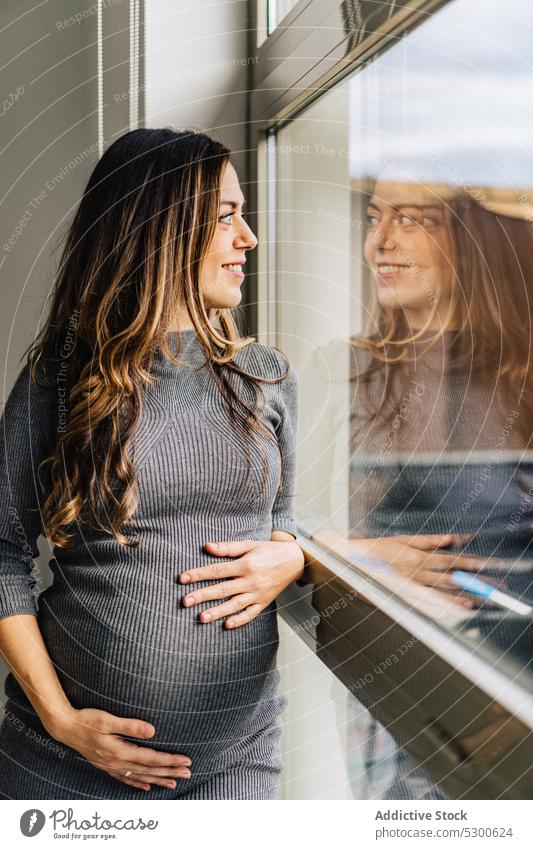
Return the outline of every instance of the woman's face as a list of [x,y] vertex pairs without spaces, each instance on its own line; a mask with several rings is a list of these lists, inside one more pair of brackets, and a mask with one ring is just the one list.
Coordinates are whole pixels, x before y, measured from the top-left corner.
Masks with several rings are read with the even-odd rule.
[[437,303],[441,318],[449,306],[453,275],[451,250],[445,229],[443,203],[422,186],[408,183],[378,181],[368,205],[367,216],[367,230],[364,247],[364,255],[376,282],[378,300],[382,306],[404,311],[414,326],[421,325]]
[[241,287],[244,277],[243,266],[246,261],[245,252],[256,247],[257,239],[243,217],[242,211],[245,200],[240,187],[236,171],[232,165],[228,163],[222,176],[219,215],[215,232],[204,259],[200,284],[203,292],[206,308],[232,308],[239,304],[242,296]]

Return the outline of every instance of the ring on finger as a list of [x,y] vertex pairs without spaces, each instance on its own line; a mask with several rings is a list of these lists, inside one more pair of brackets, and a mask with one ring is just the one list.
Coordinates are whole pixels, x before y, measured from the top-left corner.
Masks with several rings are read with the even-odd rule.
[[133,774],[131,770],[127,770],[124,772],[124,776],[127,777],[131,776]]

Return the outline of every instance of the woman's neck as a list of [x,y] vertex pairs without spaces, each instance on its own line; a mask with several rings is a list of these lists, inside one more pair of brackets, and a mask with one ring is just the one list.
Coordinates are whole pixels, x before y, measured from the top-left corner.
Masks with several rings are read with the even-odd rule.
[[458,320],[451,320],[446,317],[435,316],[428,324],[427,321],[428,317],[424,318],[419,314],[413,315],[405,311],[405,315],[410,332],[415,335],[422,330],[435,332],[440,331],[448,331],[459,330],[460,326]]
[[170,332],[177,332],[194,329],[194,325],[192,323],[190,318],[188,314],[182,316],[180,315],[176,316],[174,320],[167,330]]

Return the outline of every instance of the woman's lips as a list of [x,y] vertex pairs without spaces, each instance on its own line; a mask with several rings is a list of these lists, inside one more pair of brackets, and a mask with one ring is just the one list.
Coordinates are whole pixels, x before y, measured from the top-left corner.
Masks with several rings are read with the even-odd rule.
[[407,272],[411,271],[411,266],[396,264],[381,264],[376,267],[374,272],[377,277],[381,279],[387,280],[398,277]]
[[[229,268],[224,265],[222,265],[222,267],[227,273],[231,274],[234,278],[239,280],[241,281],[243,280],[245,275],[242,271],[243,270],[238,271],[233,269],[234,268]],[[235,269],[238,266],[234,266]]]

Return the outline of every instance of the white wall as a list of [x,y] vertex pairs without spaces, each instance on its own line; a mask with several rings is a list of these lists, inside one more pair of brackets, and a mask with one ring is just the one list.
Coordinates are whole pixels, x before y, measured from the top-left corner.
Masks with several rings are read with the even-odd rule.
[[[2,368],[2,396],[6,398],[20,369],[20,356],[39,330],[42,311],[52,278],[57,246],[87,179],[98,158],[97,129],[96,46],[96,15],[88,14],[78,23],[67,20],[89,6],[81,0],[57,0],[52,4],[37,4],[28,0],[4,0],[0,8],[0,38],[3,69],[1,164],[2,229],[0,243],[1,300],[0,321],[0,360]],[[50,555],[49,547],[40,539],[41,555],[38,566],[45,587],[51,576],[47,566]],[[3,701],[3,679],[7,670],[3,663],[0,668]]]
[[248,53],[247,8],[246,0],[198,0],[194,3],[169,0],[146,0],[145,9],[146,54],[145,101],[147,127],[171,126],[175,129],[192,128],[210,133],[227,144],[236,152],[235,163],[242,183],[245,178],[245,158],[243,152],[246,146],[246,123],[247,81],[251,63],[257,60]]

